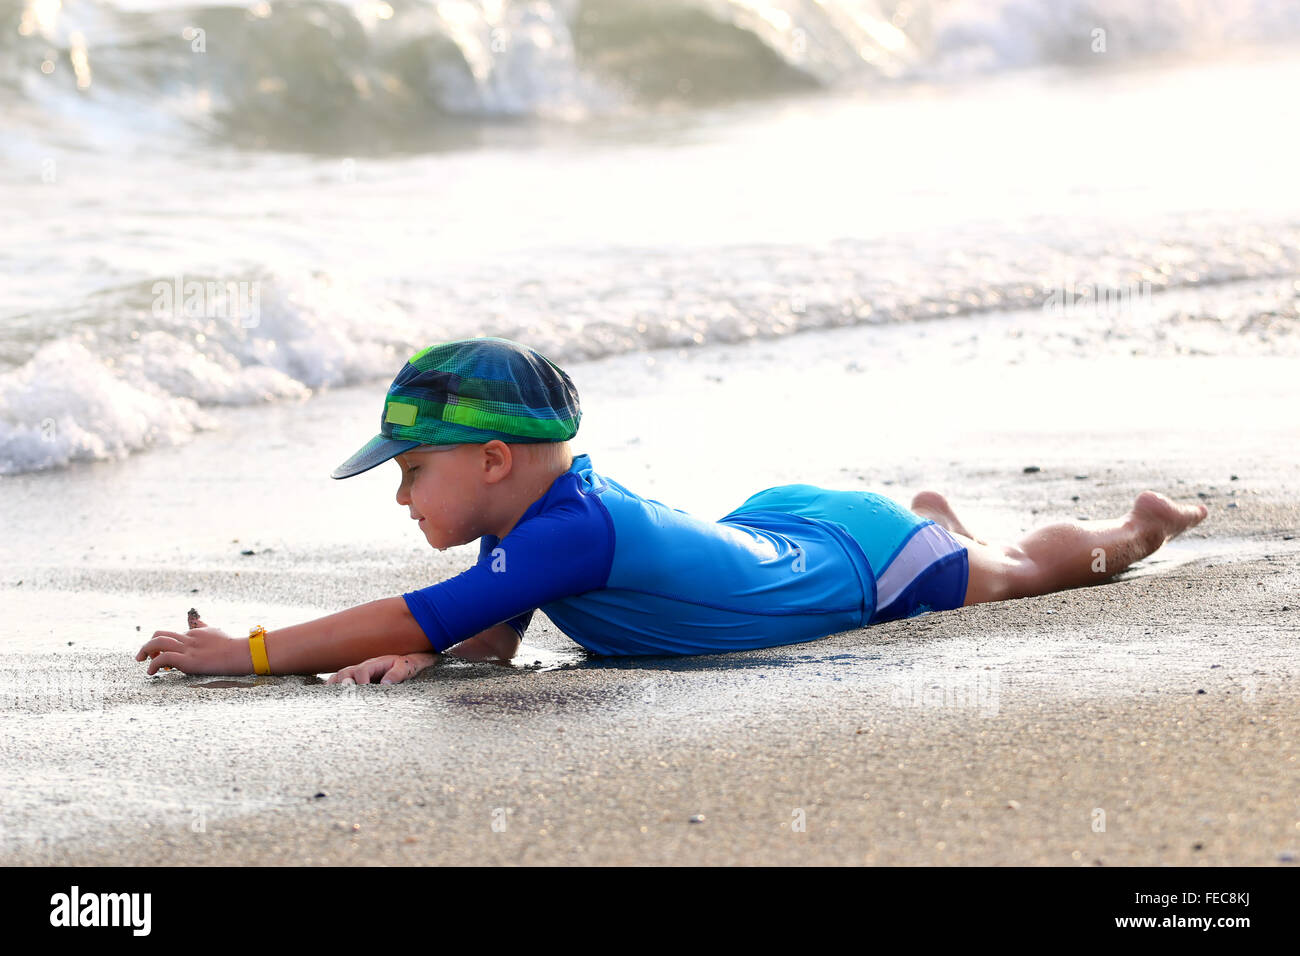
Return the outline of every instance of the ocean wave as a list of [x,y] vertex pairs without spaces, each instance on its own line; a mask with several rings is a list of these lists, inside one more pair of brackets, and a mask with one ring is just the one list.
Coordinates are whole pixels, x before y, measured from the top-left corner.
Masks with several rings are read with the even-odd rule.
[[1165,225],[1148,238],[1118,237],[1107,227],[1073,237],[1067,250],[1052,238],[1055,225],[1007,237],[961,235],[926,242],[847,240],[805,245],[723,246],[686,257],[664,249],[554,250],[544,263],[500,258],[447,279],[382,281],[351,288],[324,275],[162,276],[97,293],[69,310],[11,317],[0,337],[0,475],[126,456],[157,445],[179,444],[216,423],[215,408],[307,399],[318,389],[387,381],[409,355],[430,342],[492,334],[527,342],[560,363],[662,349],[774,339],[811,330],[1041,310],[1041,343],[1100,349],[1119,341],[1192,354],[1300,355],[1300,223],[1209,223],[1194,217]]
[[390,304],[361,297],[320,277],[220,279],[208,276],[168,276],[103,291],[78,304],[75,312],[17,316],[6,322],[0,353],[11,367],[0,375],[0,475],[47,469],[75,462],[119,458],[153,446],[181,444],[198,431],[218,427],[210,408],[307,399],[318,388],[338,387],[389,375],[409,353],[410,322]]
[[59,118],[94,138],[171,128],[244,147],[358,152],[423,149],[454,141],[483,121],[531,119],[577,121],[591,117],[784,93],[916,80],[948,80],[970,74],[1045,65],[1094,66],[1153,54],[1221,52],[1229,46],[1300,37],[1300,7],[1284,0],[1158,0],[1137,7],[1122,0],[930,0],[655,0],[293,0],[195,4],[160,0],[0,0],[0,91],[22,107],[9,110],[6,124],[26,123],[31,133]]

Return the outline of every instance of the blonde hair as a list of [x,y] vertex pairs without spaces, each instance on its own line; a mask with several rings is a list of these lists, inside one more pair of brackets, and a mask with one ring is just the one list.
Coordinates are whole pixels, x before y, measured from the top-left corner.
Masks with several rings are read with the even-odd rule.
[[572,450],[568,440],[559,442],[521,443],[509,443],[513,454],[523,456],[524,460],[535,466],[548,470],[567,471],[572,463]]

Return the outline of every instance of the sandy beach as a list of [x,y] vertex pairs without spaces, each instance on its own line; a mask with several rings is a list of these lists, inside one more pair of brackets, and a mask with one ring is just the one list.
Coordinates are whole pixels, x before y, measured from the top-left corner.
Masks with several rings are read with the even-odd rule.
[[[221,411],[222,427],[180,448],[2,480],[5,618],[0,646],[0,864],[817,864],[1286,865],[1300,861],[1300,819],[1294,797],[1300,724],[1300,479],[1293,357],[1183,356],[1128,342],[1082,355],[1051,348],[1039,314],[996,314],[976,319],[810,332],[772,342],[641,353],[566,366],[581,389],[585,418],[574,448],[629,488],[696,514],[718,517],[757,489],[791,481],[880,491],[905,503],[924,487],[943,491],[977,534],[1006,538],[1051,520],[1119,515],[1146,487],[1209,505],[1209,518],[1112,584],[930,615],[773,650],[689,659],[595,660],[536,615],[515,667],[447,661],[403,686],[337,687],[313,677],[147,677],[132,655],[155,629],[181,628],[189,606],[231,633],[288,625],[436,581],[469,565],[471,548],[431,553],[394,500],[396,468],[337,483],[328,472],[372,431],[383,385],[326,391],[302,403]],[[844,414],[795,418],[812,393]],[[1038,324],[1041,333],[1031,354],[1016,330]]]

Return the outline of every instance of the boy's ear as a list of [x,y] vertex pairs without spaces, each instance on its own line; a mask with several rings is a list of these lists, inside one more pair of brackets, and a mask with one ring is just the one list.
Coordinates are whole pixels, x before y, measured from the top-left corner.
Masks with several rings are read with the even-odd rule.
[[509,445],[499,440],[495,439],[483,445],[482,453],[485,457],[484,463],[488,468],[501,471],[499,478],[503,478],[512,470],[514,455]]

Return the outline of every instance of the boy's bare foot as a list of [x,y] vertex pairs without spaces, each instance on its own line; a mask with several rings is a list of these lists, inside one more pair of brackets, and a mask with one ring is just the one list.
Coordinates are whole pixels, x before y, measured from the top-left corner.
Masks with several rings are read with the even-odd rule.
[[1130,513],[1130,519],[1149,534],[1149,543],[1156,547],[1201,522],[1208,515],[1208,510],[1204,504],[1177,504],[1165,495],[1148,490],[1138,496]]
[[932,520],[950,532],[955,532],[982,544],[986,543],[976,538],[962,523],[957,517],[946,499],[942,494],[932,491],[919,492],[912,500],[910,510],[925,518]]

